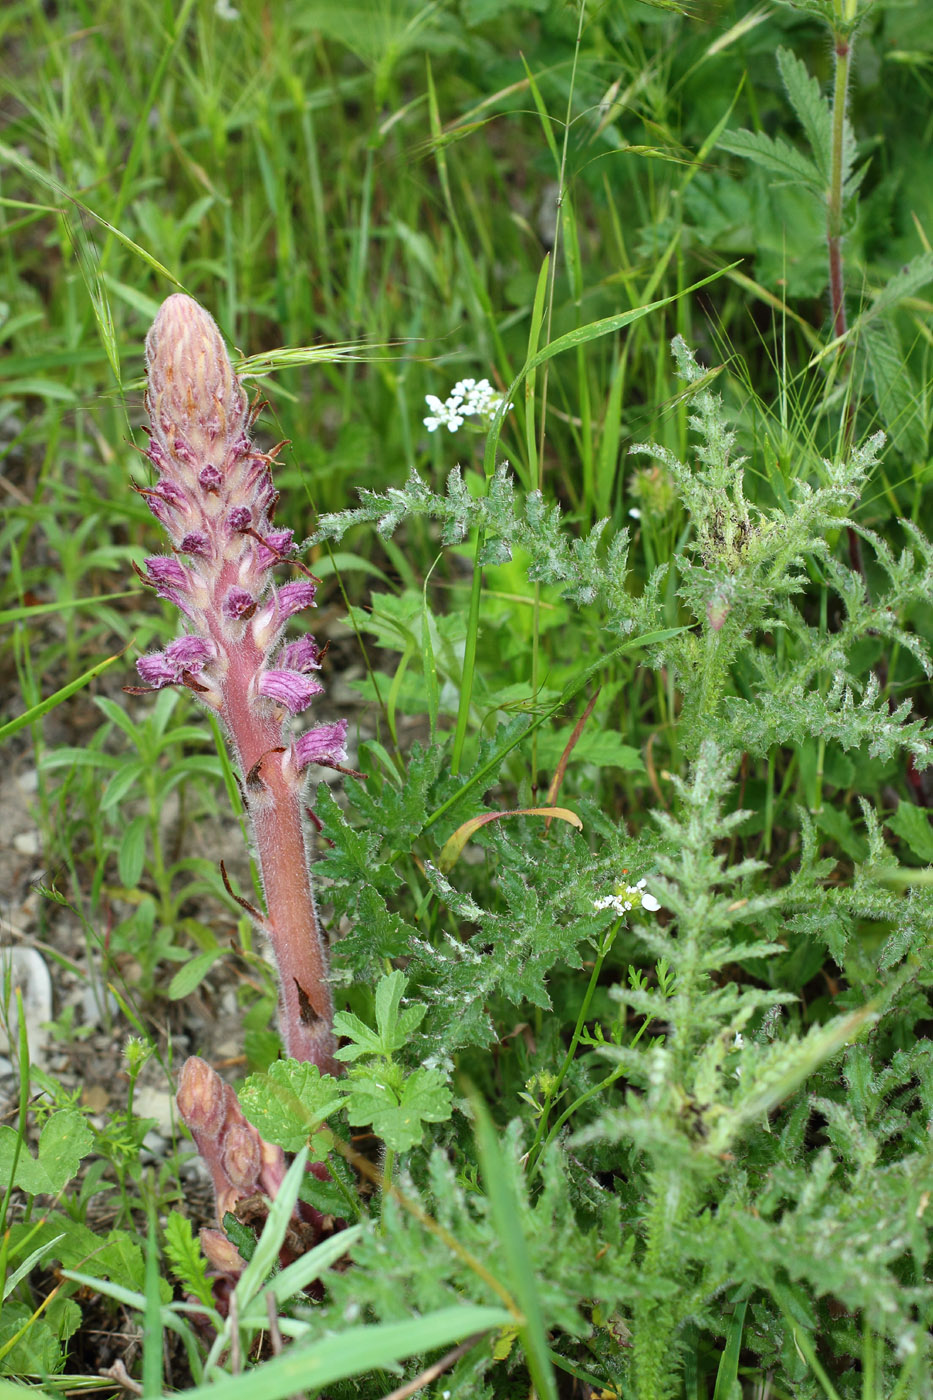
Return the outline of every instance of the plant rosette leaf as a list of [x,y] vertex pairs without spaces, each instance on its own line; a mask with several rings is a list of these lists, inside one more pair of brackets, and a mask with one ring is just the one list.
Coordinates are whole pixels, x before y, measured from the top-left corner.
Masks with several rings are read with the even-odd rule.
[[353,1061],[367,1054],[390,1058],[394,1052],[404,1047],[426,1013],[427,1006],[417,1002],[399,1011],[400,1002],[408,981],[405,974],[397,970],[379,979],[375,993],[375,1010],[377,1026],[375,1030],[352,1013],[337,1013],[334,1020],[335,1032],[352,1042],[336,1051],[335,1058],[342,1061]]
[[265,1140],[281,1147],[287,1151],[297,1151],[313,1137],[327,1118],[341,1107],[345,1100],[344,1089],[330,1076],[322,1075],[318,1067],[309,1063],[292,1060],[279,1060],[272,1063],[267,1071],[250,1075],[239,1091],[238,1098],[244,1114]]
[[405,1078],[399,1066],[388,1064],[379,1068],[350,1070],[350,1096],[347,1103],[349,1121],[353,1126],[372,1125],[373,1130],[392,1151],[405,1151],[420,1144],[426,1122],[445,1122],[452,1114],[451,1092],[439,1070],[419,1068]]
[[[92,1150],[94,1135],[78,1109],[62,1109],[52,1114],[45,1124],[40,1135],[36,1159],[22,1143],[17,1161],[14,1186],[30,1194],[57,1194],[77,1173],[81,1160]],[[5,1190],[10,1182],[19,1134],[10,1125],[1,1125],[0,1130],[0,1185]]]

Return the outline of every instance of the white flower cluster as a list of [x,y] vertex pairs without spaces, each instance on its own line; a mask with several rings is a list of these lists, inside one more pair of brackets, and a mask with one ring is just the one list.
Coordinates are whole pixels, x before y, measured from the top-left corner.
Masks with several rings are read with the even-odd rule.
[[432,413],[422,421],[430,433],[441,427],[447,427],[450,432],[456,432],[467,417],[478,416],[487,422],[492,419],[502,403],[503,396],[495,392],[486,377],[478,381],[467,377],[456,384],[445,402],[433,395],[426,395],[426,402]]
[[593,900],[593,908],[598,912],[610,909],[620,917],[638,907],[649,912],[657,912],[661,906],[653,896],[645,892],[646,880],[641,878],[633,887],[621,881],[617,883],[612,894]]

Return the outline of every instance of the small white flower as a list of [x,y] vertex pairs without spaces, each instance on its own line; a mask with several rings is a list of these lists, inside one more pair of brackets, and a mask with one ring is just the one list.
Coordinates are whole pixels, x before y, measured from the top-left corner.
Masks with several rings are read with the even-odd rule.
[[233,21],[240,18],[240,12],[227,0],[216,0],[214,8],[217,17],[226,21]]
[[636,507],[631,507],[628,512],[629,517],[636,520],[641,520],[641,510]]
[[436,395],[426,395],[425,400],[431,412],[422,421],[430,433],[443,426],[453,433],[459,429],[466,418],[477,417],[488,424],[496,414],[503,402],[503,396],[495,392],[487,379],[477,381],[473,378],[465,378],[456,383],[446,401],[441,401]]
[[624,880],[616,883],[612,894],[593,899],[593,907],[596,912],[611,910],[620,918],[634,909],[641,909],[647,912],[657,912],[661,906],[654,897],[646,892],[646,879],[641,879],[634,885],[627,884]]
[[733,1043],[733,1048],[740,1049],[745,1045],[744,1038],[740,1032],[736,1032]]

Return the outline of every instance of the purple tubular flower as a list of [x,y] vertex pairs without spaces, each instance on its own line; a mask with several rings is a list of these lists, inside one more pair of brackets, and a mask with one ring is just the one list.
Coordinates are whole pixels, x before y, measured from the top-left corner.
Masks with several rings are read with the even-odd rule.
[[171,530],[172,524],[172,509],[158,492],[157,487],[145,492],[145,500],[152,514],[166,530]]
[[285,646],[280,657],[281,663],[284,668],[305,673],[321,669],[320,655],[320,649],[314,637],[306,633],[303,637]]
[[164,651],[141,657],[137,662],[137,670],[141,678],[148,684],[158,688],[180,683],[183,679],[184,673],[197,674],[215,657],[216,651],[213,643],[196,636],[186,634],[171,643]]
[[227,520],[228,527],[235,532],[241,532],[248,528],[252,522],[252,515],[250,509],[245,506],[236,506],[229,513]]
[[161,586],[170,586],[175,588],[186,589],[190,586],[190,580],[186,570],[171,556],[154,556],[146,559],[145,563],[149,577],[153,582]]
[[266,567],[270,564],[288,556],[294,550],[294,535],[290,528],[270,532],[264,536],[263,540],[258,549],[258,556],[261,566]]
[[335,766],[347,761],[346,742],[348,723],[344,718],[334,723],[322,725],[305,732],[295,742],[292,748],[293,761],[298,771],[311,763],[327,766]]
[[177,589],[159,586],[157,589],[158,596],[174,604],[186,617],[194,619],[195,613],[188,601],[181,596]]
[[193,531],[184,536],[180,543],[179,550],[184,553],[205,557],[209,557],[212,551],[210,538],[204,531]]
[[259,679],[258,685],[259,693],[286,706],[290,713],[297,714],[306,708],[316,694],[322,693],[324,688],[320,683],[301,673],[294,671],[277,669],[264,671]]
[[217,467],[212,464],[208,464],[203,467],[199,473],[198,478],[199,483],[204,490],[208,492],[217,493],[222,483],[222,477]]
[[223,610],[226,617],[235,620],[249,615],[251,610],[255,608],[255,598],[246,590],[239,587],[234,587],[229,590],[223,602]]
[[160,652],[140,657],[136,663],[137,671],[141,679],[147,684],[157,689],[177,683],[180,678],[175,667],[167,660],[164,653]]
[[297,580],[284,585],[277,590],[277,607],[279,620],[283,620],[313,604],[316,592],[316,584],[310,580]]
[[211,661],[216,658],[216,647],[212,641],[190,634],[184,634],[169,644],[165,651],[165,656],[181,670],[197,674]]

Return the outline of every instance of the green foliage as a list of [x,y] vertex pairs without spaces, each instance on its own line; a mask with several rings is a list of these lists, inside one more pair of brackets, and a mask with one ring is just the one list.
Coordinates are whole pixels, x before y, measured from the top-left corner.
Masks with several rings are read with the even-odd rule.
[[336,1059],[354,1063],[344,1080],[321,1074],[317,1067],[293,1061],[277,1061],[264,1073],[249,1077],[239,1096],[244,1112],[267,1140],[294,1151],[314,1136],[321,1124],[339,1109],[345,1109],[351,1125],[370,1125],[391,1151],[406,1151],[421,1143],[425,1123],[445,1122],[451,1115],[450,1092],[444,1075],[436,1069],[423,1067],[406,1072],[394,1053],[405,1048],[428,1010],[424,1004],[410,1004],[402,1011],[398,1010],[408,979],[398,970],[380,979],[375,990],[375,1030],[351,1013],[339,1012],[335,1018],[335,1031],[348,1041],[337,1052]]
[[[97,1308],[112,1305],[144,1320],[143,1391],[159,1395],[164,1340],[182,1347],[193,1396],[376,1400],[441,1364],[421,1390],[472,1400],[576,1389],[640,1400],[748,1393],[927,1400],[931,1393],[929,1002],[933,913],[929,811],[930,519],[931,15],[921,3],[807,0],[767,7],[621,3],[575,11],[533,0],[470,0],[448,5],[182,5],[174,15],[106,0],[96,10],[25,2],[3,19],[17,62],[9,101],[3,217],[8,289],[2,306],[3,654],[20,690],[3,731],[43,840],[42,945],[77,927],[86,944],[63,955],[97,992],[114,1033],[178,1026],[236,974],[249,1070],[241,1101],[266,1138],[298,1154],[224,1317],[196,1245],[196,1202],[170,1164],[148,1165],[131,1102],[94,1128],[48,1072],[25,1075],[20,1125],[0,1128],[8,1180],[0,1371],[58,1387],[96,1387]],[[288,438],[277,519],[312,542],[334,715],[350,686],[361,773],[309,799],[322,826],[315,867],[349,1072],[337,1081],[277,1056],[271,978],[216,867],[226,848],[191,850],[241,798],[222,743],[182,697],[122,697],[134,653],[165,641],[173,624],[128,574],[157,545],[128,445],[139,417],[141,338],[163,296],[180,284],[210,307],[271,403],[264,443]],[[487,376],[513,399],[485,442],[424,429],[424,399],[464,375]],[[578,811],[584,832],[517,816],[481,827],[452,871],[438,869],[445,842],[467,820],[545,801]],[[352,1227],[283,1269],[278,1256],[298,1198]],[[156,1213],[164,1221],[161,1292],[138,1240]],[[56,1057],[84,1027],[71,1003],[58,1008]],[[79,1285],[98,1298],[79,1351]],[[49,1097],[30,1137],[29,1084]],[[641,884],[660,910],[616,895]],[[312,1155],[328,1161],[327,1182],[304,1169]]]
[[0,1125],[0,1189],[5,1191],[11,1184],[31,1194],[57,1194],[76,1174],[81,1161],[93,1145],[93,1135],[80,1111],[64,1109],[54,1113],[46,1120],[39,1138],[37,1159],[19,1143],[19,1132],[7,1125]]
[[173,1275],[186,1291],[208,1306],[213,1305],[213,1296],[207,1274],[206,1262],[198,1244],[195,1240],[190,1220],[176,1211],[172,1211],[167,1220],[164,1233],[164,1251]]
[[375,1031],[351,1013],[335,1014],[335,1031],[350,1042],[337,1049],[336,1059],[353,1063],[347,1075],[347,1107],[350,1124],[360,1125],[370,1124],[391,1150],[405,1151],[421,1142],[426,1122],[445,1122],[451,1115],[450,1093],[443,1074],[437,1069],[422,1067],[405,1074],[393,1056],[407,1044],[425,1016],[427,1005],[414,1003],[398,1011],[408,981],[403,973],[396,971],[380,979],[375,990]]

